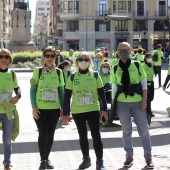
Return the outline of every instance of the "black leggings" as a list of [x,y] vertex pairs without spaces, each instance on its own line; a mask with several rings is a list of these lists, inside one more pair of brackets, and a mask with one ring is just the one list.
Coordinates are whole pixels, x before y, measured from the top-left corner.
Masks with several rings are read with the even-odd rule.
[[36,120],[37,119],[34,119],[37,126],[39,132],[38,143],[39,150],[40,154],[41,160],[48,160],[48,156],[49,156],[53,143],[55,130],[56,128],[60,113],[60,109],[51,109],[47,110],[39,109],[40,113],[40,118]]
[[156,68],[158,72],[158,83],[160,87],[161,85],[161,66],[156,66]]
[[89,156],[89,145],[87,137],[87,133],[86,120],[90,128],[93,141],[93,144],[95,152],[97,159],[102,159],[103,157],[103,145],[101,140],[100,131],[100,126],[99,121],[100,115],[99,111],[91,111],[93,112],[88,112],[77,114],[72,114],[72,115],[77,127],[79,135],[79,141],[81,149],[83,156]]

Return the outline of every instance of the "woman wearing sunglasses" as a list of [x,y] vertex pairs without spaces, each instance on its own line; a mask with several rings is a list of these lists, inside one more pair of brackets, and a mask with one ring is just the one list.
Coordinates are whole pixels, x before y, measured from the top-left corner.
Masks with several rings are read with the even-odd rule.
[[93,140],[94,148],[96,155],[97,159],[96,164],[96,169],[98,170],[105,169],[103,163],[103,145],[101,139],[99,127],[100,127],[99,123],[100,115],[99,111],[100,107],[98,99],[98,94],[102,100],[102,103],[104,107],[102,114],[106,121],[108,118],[106,102],[105,96],[103,88],[103,83],[99,74],[96,78],[93,71],[92,72],[93,64],[91,57],[88,52],[80,52],[76,58],[75,63],[76,71],[74,75],[74,80],[71,79],[71,74],[67,81],[65,89],[64,105],[63,112],[63,121],[66,125],[68,124],[67,109],[70,103],[71,95],[72,97],[71,110],[72,116],[76,124],[78,130],[79,136],[79,140],[81,149],[83,156],[83,162],[80,164],[79,169],[85,169],[91,166],[91,160],[89,154],[89,145],[87,137],[87,130],[86,121],[90,128]]
[[41,160],[40,167],[39,165],[39,170],[52,169],[54,169],[54,167],[50,161],[49,159],[49,155],[52,147],[54,135],[57,124],[60,114],[62,114],[63,103],[64,93],[64,83],[62,71],[60,69],[56,68],[55,61],[56,57],[55,50],[53,47],[48,47],[43,51],[43,55],[42,58],[43,64],[42,68],[39,68],[35,69],[32,77],[30,81],[31,85],[30,93],[30,97],[31,101],[33,117],[37,126],[39,134],[38,139],[38,144]]
[[[12,147],[11,142],[11,140],[15,140],[16,136],[12,136],[14,135],[14,126],[17,124],[14,124],[16,116],[18,117],[15,104],[18,102],[21,96],[21,91],[18,85],[18,83],[17,78],[15,73],[9,69],[9,66],[12,62],[12,57],[10,52],[6,49],[0,49],[0,120],[1,126],[3,133],[4,156],[3,165],[4,163],[4,170],[10,170],[12,166],[10,165],[11,163],[11,159],[10,161]],[[13,97],[12,98],[13,91],[15,92],[15,96]],[[18,129],[19,127],[17,123]]]

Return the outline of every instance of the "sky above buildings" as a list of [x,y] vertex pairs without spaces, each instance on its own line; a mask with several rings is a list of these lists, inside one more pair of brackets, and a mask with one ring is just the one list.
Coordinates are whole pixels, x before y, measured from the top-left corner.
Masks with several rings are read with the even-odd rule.
[[31,32],[33,32],[33,25],[35,17],[35,13],[36,5],[37,0],[29,0],[29,7],[31,11],[31,25],[32,25],[31,29],[32,27]]

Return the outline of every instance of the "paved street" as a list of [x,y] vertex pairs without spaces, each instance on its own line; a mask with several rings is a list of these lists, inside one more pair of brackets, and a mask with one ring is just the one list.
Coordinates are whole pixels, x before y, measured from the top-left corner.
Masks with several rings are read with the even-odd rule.
[[[37,138],[38,134],[37,129],[33,120],[31,112],[31,106],[29,100],[29,80],[32,74],[33,73],[17,73],[18,78],[20,86],[22,90],[22,97],[17,106],[20,116],[20,135],[13,144],[12,164],[13,166],[12,170],[37,170],[39,166],[40,159],[38,151],[37,142]],[[170,106],[170,96],[164,92],[160,89],[157,89],[157,78],[155,78],[155,99],[153,102],[152,108],[157,117],[152,118],[152,123],[150,128],[150,132],[152,141],[153,151],[153,158],[155,165],[155,170],[170,170],[170,118],[166,112],[166,108]],[[55,138],[54,143],[50,157],[51,161],[55,166],[55,170],[76,170],[81,162],[82,161],[82,157],[79,145],[77,130],[73,120],[68,126],[61,125],[59,122],[55,133]],[[127,169],[122,166],[125,159],[125,153],[122,147],[122,137],[121,126],[119,126],[119,121],[115,121],[112,127],[101,128],[101,134],[103,142],[104,148],[104,162],[107,170],[122,170]],[[146,170],[145,163],[143,156],[143,151],[138,133],[137,132],[136,127],[133,123],[134,151],[134,165],[128,169],[133,170]],[[92,145],[92,140],[89,132],[90,154],[92,161],[92,166],[87,170],[95,170],[95,154]],[[3,160],[2,139],[0,142],[0,163]],[[162,82],[164,82],[168,70],[162,70]],[[0,164],[0,170],[3,170],[3,166],[4,165]],[[2,132],[0,132],[0,136],[2,136]]]

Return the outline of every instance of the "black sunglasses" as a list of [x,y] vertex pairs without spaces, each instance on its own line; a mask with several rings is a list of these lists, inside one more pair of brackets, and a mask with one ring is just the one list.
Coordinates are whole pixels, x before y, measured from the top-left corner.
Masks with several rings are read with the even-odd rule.
[[90,60],[86,58],[85,59],[81,58],[80,59],[79,57],[78,61],[81,62],[83,61],[88,62]]
[[4,55],[0,55],[0,59],[4,59],[3,58],[5,59],[9,59],[9,56],[8,55],[2,56]]
[[48,57],[52,58],[56,58],[55,57],[54,53],[53,55],[45,54],[45,58],[50,58]]

